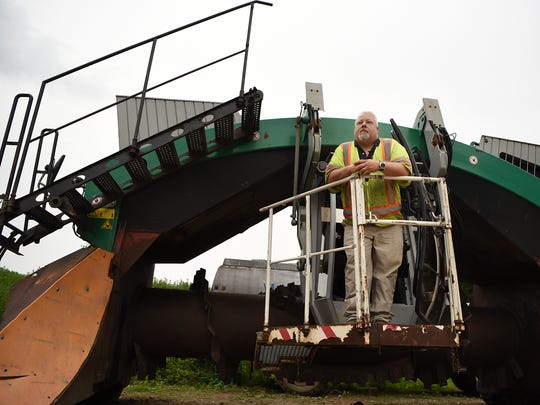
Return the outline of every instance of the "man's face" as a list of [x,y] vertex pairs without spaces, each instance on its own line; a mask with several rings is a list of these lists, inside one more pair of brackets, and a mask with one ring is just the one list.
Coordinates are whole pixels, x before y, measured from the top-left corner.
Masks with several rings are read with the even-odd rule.
[[378,127],[376,122],[376,118],[373,114],[368,112],[360,113],[355,122],[354,136],[358,143],[374,142],[378,135]]

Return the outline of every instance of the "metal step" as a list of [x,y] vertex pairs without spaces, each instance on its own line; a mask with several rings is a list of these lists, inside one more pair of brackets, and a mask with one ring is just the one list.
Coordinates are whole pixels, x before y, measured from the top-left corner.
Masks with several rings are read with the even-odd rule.
[[37,222],[43,226],[48,229],[55,230],[60,229],[63,225],[62,221],[60,220],[54,215],[44,209],[40,206],[36,206],[30,210],[26,213],[28,217]]
[[[234,114],[242,110],[242,123],[238,133],[248,138],[259,128],[261,103],[263,96],[262,92],[252,88],[248,93],[230,100],[147,138],[130,148],[125,148],[111,155],[41,188],[23,197],[7,201],[0,210],[0,229],[11,228],[13,232],[9,236],[0,234],[0,246],[15,252],[21,244],[25,245],[34,242],[71,222],[84,227],[89,213],[160,178],[166,173],[170,173],[193,161],[235,140]],[[92,181],[103,194],[102,198],[90,201],[79,191]],[[187,151],[191,159],[180,160],[175,142],[184,137],[187,145]],[[111,173],[118,169],[125,169],[131,178],[127,183],[118,183]],[[144,155],[155,152],[161,167],[149,168]],[[26,217],[24,229],[19,229],[9,222],[22,214]],[[215,140],[207,141],[205,129],[213,125],[215,129]],[[48,204],[53,208],[59,209],[63,214],[56,215],[46,210]],[[38,222],[33,228],[28,228],[28,219]]]
[[216,140],[218,143],[229,142],[234,139],[234,130],[233,126],[234,122],[234,115],[229,115],[215,122],[215,128]]
[[200,128],[196,130],[187,134],[186,139],[190,155],[193,156],[198,156],[206,153],[208,149],[204,128]]
[[34,242],[38,242],[43,237],[63,227],[68,221],[62,221],[59,217],[52,214],[40,206],[36,206],[26,213],[26,218],[37,222],[37,225],[25,231],[20,230],[21,236],[16,242],[17,246],[24,245]]
[[107,199],[114,200],[122,195],[123,193],[120,187],[113,178],[110,173],[111,172],[107,172],[94,179],[94,183]]
[[13,241],[13,240],[2,235],[0,235],[0,246],[2,246],[0,249],[0,258],[2,257],[6,250],[8,250],[14,253],[19,254],[18,249],[19,249],[19,245]]
[[169,171],[177,168],[181,165],[176,150],[174,143],[169,143],[158,148],[156,151],[158,158],[161,164],[162,171]]
[[[39,224],[25,231],[17,241],[17,245],[21,245],[25,246],[31,243],[36,243],[40,241],[44,237],[54,232],[61,228],[50,228],[45,226],[41,224]],[[66,223],[70,221],[66,221],[65,223],[62,223],[62,227]]]
[[262,100],[251,104],[247,104],[242,110],[242,128],[247,132],[245,133],[251,134],[259,129],[260,117]]
[[132,160],[131,160],[126,163],[125,167],[132,179],[135,185],[142,185],[150,182],[152,177],[147,167],[147,162],[142,157],[138,157]]

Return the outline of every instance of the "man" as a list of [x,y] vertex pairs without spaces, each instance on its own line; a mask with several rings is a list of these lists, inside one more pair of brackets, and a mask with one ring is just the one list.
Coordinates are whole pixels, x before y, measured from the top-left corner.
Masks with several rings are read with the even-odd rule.
[[[374,113],[367,111],[359,114],[355,122],[354,135],[354,142],[343,143],[337,147],[325,173],[326,182],[330,183],[358,173],[364,175],[375,173],[382,173],[387,176],[404,176],[412,174],[412,167],[405,148],[393,139],[380,139],[377,119]],[[365,226],[365,240],[366,264],[368,280],[368,291],[371,291],[370,310],[372,322],[388,323],[392,320],[391,308],[397,275],[397,271],[402,261],[403,245],[403,236],[401,226],[395,225],[370,224]],[[400,186],[406,186],[410,183],[373,179],[369,179],[364,185],[366,212],[370,212],[380,219],[402,219]],[[348,249],[345,275],[346,293],[345,304],[346,302],[345,317],[347,322],[356,323],[356,308],[354,266],[354,252]],[[353,245],[351,200],[349,182],[331,192],[340,192],[344,213],[344,245]]]

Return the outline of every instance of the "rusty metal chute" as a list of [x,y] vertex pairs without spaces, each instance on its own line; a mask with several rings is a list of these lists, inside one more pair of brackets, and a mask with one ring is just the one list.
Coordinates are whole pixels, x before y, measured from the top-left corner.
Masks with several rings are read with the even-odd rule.
[[16,285],[12,293],[15,298],[9,301],[0,329],[0,378],[2,386],[2,402],[7,403],[49,404],[57,400],[69,387],[79,372],[82,364],[91,356],[96,338],[100,332],[112,288],[113,282],[109,275],[109,267],[113,254],[100,249],[87,248],[74,253],[45,267]]

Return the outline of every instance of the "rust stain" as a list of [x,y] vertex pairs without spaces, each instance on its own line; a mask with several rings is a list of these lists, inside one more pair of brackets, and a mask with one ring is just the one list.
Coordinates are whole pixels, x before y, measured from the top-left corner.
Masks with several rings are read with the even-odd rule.
[[[329,326],[310,326],[308,336],[301,334],[301,327],[291,328],[277,328],[271,329],[268,338],[268,344],[316,345],[321,346],[339,346],[378,347],[384,346],[391,347],[408,347],[412,349],[434,347],[449,348],[456,347],[459,343],[458,334],[448,325],[400,325],[389,324],[372,326],[367,335],[363,329],[354,327],[350,325],[332,325],[332,334],[328,330]],[[371,342],[369,336],[373,339]]]
[[68,270],[6,324],[0,332],[0,397],[4,404],[50,404],[68,387],[91,351],[102,320],[112,287],[112,280],[107,276],[113,253],[97,249],[79,262],[71,266]]
[[116,254],[112,264],[120,270],[119,275],[123,275],[145,252],[161,234],[160,232],[140,231],[126,231],[125,229],[121,229],[117,238],[117,242],[115,248]]

